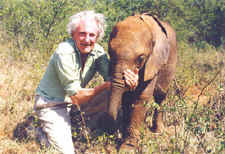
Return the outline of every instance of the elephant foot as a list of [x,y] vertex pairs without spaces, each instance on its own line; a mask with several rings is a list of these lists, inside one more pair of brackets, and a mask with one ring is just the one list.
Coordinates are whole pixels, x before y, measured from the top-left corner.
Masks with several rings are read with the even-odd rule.
[[125,140],[120,147],[119,152],[119,153],[123,153],[136,154],[138,150],[138,140],[136,138],[132,137],[129,137],[126,139]]

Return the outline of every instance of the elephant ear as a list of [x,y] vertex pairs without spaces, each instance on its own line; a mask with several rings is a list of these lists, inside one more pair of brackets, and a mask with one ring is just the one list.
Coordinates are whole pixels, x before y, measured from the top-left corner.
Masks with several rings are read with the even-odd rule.
[[141,17],[148,26],[153,35],[153,37],[151,41],[153,41],[152,43],[153,45],[152,52],[149,57],[145,65],[144,75],[144,79],[145,81],[153,79],[156,74],[160,71],[161,67],[167,63],[169,55],[170,50],[169,49],[169,43],[165,29],[162,25],[158,20],[156,21],[155,17],[144,15],[141,16]]

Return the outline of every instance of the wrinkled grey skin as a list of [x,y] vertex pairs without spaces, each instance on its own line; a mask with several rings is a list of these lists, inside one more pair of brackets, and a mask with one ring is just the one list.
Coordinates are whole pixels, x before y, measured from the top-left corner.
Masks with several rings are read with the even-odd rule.
[[[146,113],[146,108],[143,103],[150,102],[154,98],[157,103],[161,105],[163,100],[165,99],[169,84],[174,77],[177,59],[176,46],[176,35],[173,29],[167,23],[160,21],[156,18],[148,15],[143,14],[128,17],[114,26],[110,36],[109,47],[109,54],[111,59],[112,91],[110,98],[107,115],[103,117],[105,118],[104,125],[112,132],[119,128],[124,124],[126,128],[122,130],[126,139],[124,143],[121,147],[125,147],[129,143],[135,145],[140,136],[139,128],[143,127]],[[135,70],[137,67],[139,70],[139,82],[137,88],[132,92],[125,84],[122,73],[125,69]],[[155,110],[153,121],[153,127],[150,129],[155,132],[160,132],[164,130],[164,127],[162,119],[162,112]],[[121,111],[123,112],[122,118],[119,116]]]

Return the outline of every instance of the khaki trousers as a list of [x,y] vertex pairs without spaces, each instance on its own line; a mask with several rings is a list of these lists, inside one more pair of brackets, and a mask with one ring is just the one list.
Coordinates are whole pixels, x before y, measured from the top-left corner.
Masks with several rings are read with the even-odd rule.
[[[72,140],[71,125],[71,116],[70,118],[68,107],[67,108],[68,103],[63,104],[55,106],[49,105],[47,104],[54,104],[55,102],[44,97],[37,95],[35,99],[35,102],[34,109],[37,114],[39,119],[41,123],[41,126],[43,130],[47,135],[48,140],[50,143],[52,145],[60,152],[64,154],[73,154],[76,152],[75,151]],[[96,115],[107,111],[107,107],[109,98],[109,93],[111,92],[106,90],[101,93],[93,98],[93,100],[82,105],[81,108],[82,112],[85,112],[87,116],[89,116],[94,119],[95,119]],[[39,108],[40,106],[45,108]]]
[[[41,126],[43,130],[47,136],[48,140],[53,147],[61,153],[66,154],[74,154],[74,148],[72,140],[71,127],[71,123],[69,113],[67,109],[67,107],[65,104],[64,106],[60,105],[61,106],[49,107],[45,108],[36,110],[35,111],[41,123]],[[35,102],[35,106],[38,106],[38,104],[44,104],[51,103],[51,101],[41,96],[36,96]]]

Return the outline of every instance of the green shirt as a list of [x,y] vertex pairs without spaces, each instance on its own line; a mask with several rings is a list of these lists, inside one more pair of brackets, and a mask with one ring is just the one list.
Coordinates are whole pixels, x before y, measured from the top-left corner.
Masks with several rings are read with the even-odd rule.
[[88,56],[82,71],[82,67],[80,53],[73,40],[71,39],[60,44],[50,59],[47,69],[36,90],[36,94],[46,97],[51,100],[64,101],[65,97],[68,96],[74,95],[79,89],[84,88],[94,75],[97,71],[103,77],[105,81],[109,79],[109,61],[107,56],[104,50],[100,45],[96,43],[92,52]]

